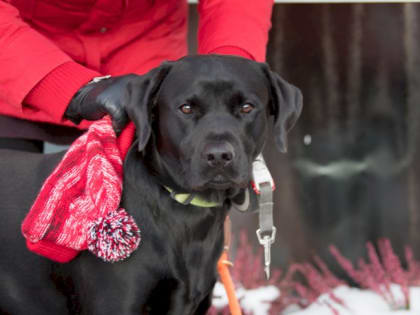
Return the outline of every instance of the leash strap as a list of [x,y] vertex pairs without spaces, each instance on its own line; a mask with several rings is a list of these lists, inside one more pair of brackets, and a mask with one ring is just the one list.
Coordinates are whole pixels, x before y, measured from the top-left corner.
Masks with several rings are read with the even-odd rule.
[[276,234],[276,229],[273,224],[273,191],[275,188],[274,182],[261,153],[253,163],[253,186],[255,191],[259,196],[259,228],[256,232],[260,245],[264,246],[265,272],[268,280],[270,277],[271,251],[271,245],[274,243]]
[[271,234],[273,229],[273,212],[272,189],[270,183],[264,183],[260,185],[259,208],[259,230],[261,234]]
[[273,223],[273,192],[275,189],[275,185],[272,177],[267,167],[262,154],[259,154],[253,163],[252,168],[252,180],[251,184],[252,188],[246,188],[241,196],[235,200],[231,200],[231,207],[241,212],[247,212],[257,210],[259,213],[259,227],[256,232],[259,243],[264,247],[265,273],[268,280],[270,276],[271,252],[271,245],[274,243],[276,234],[276,229]]
[[222,254],[218,261],[217,266],[218,272],[222,283],[225,289],[228,299],[230,314],[235,315],[242,315],[241,308],[238,300],[236,294],[234,284],[231,277],[228,267],[233,265],[229,260],[228,256],[228,252],[230,247],[231,239],[231,222],[229,216],[227,216],[224,223],[224,236],[225,240],[224,243],[224,249]]

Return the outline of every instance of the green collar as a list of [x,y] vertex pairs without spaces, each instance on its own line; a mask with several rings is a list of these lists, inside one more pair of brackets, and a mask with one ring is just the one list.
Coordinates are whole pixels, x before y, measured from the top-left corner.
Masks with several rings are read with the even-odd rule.
[[199,207],[207,207],[205,208],[213,207],[217,207],[221,206],[221,204],[217,202],[211,202],[199,197],[195,194],[183,193],[177,193],[172,189],[166,186],[164,186],[166,190],[170,192],[172,198],[178,202],[182,204],[186,205],[190,204]]

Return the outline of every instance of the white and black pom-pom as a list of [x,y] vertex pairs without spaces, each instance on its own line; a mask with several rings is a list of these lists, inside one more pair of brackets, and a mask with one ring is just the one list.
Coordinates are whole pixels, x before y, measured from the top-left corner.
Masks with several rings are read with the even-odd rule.
[[89,229],[88,238],[88,250],[106,262],[116,262],[124,259],[130,256],[133,251],[136,250],[140,243],[140,231],[133,217],[128,214],[124,209],[121,208],[117,210],[109,212],[106,217],[98,219]]

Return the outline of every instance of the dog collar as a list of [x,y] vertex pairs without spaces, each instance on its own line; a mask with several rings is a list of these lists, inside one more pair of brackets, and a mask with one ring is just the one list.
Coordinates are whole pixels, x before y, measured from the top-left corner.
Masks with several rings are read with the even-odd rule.
[[205,208],[217,207],[221,206],[221,203],[209,201],[199,197],[195,194],[183,193],[177,193],[172,189],[166,186],[164,186],[167,191],[170,192],[171,197],[178,202],[184,205],[188,205],[188,204],[199,207],[207,207]]

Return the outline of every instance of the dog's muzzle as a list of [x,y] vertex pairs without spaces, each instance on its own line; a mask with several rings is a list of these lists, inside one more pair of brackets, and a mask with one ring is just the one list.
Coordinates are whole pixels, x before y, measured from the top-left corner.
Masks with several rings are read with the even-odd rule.
[[239,175],[245,171],[241,169],[242,163],[240,163],[240,157],[241,155],[229,141],[217,142],[212,141],[205,144],[200,155],[201,175],[202,180],[205,187],[219,190],[223,190],[236,187],[241,186],[243,179]]

